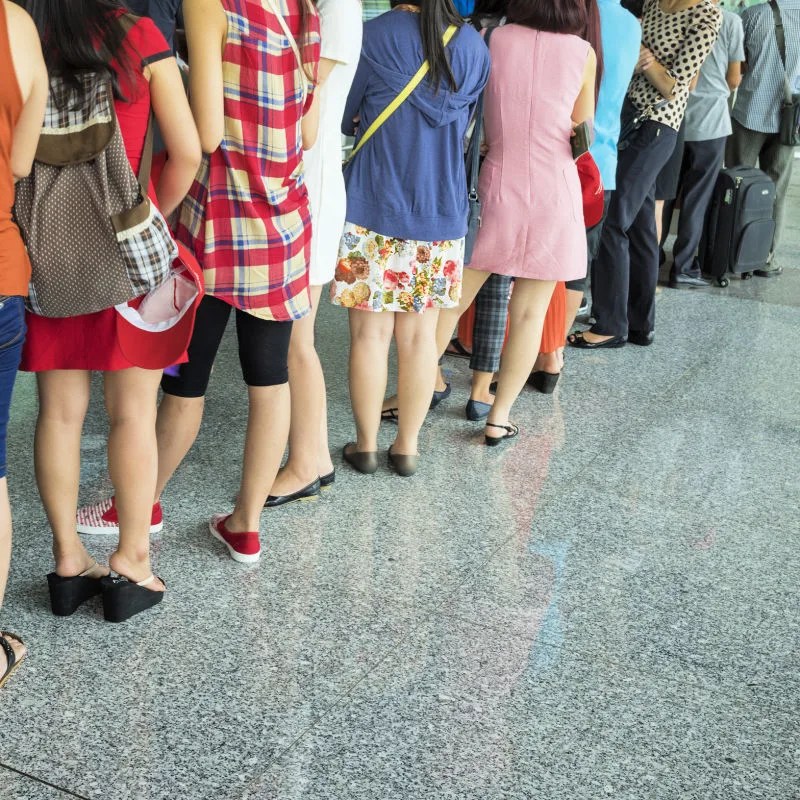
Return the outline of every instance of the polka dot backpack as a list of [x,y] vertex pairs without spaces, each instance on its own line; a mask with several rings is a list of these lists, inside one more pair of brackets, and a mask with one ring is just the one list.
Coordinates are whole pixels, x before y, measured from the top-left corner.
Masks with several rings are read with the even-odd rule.
[[101,311],[149,293],[167,280],[178,251],[165,220],[146,195],[152,158],[152,118],[150,122],[138,178],[130,166],[114,110],[113,91],[108,77],[94,72],[80,75],[80,90],[76,92],[62,77],[52,76],[44,123],[31,175],[17,183],[14,213],[28,251],[32,269],[28,305],[34,313],[48,317],[69,317]]

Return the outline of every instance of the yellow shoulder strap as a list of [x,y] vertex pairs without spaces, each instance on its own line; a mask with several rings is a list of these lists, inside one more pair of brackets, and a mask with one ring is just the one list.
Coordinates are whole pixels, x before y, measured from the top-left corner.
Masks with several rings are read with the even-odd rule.
[[[421,82],[429,70],[430,66],[427,59],[404,88],[380,114],[369,127],[353,150],[345,165],[349,163],[364,145],[407,99]],[[443,36],[443,42],[446,47],[457,31],[456,25],[450,25]]]

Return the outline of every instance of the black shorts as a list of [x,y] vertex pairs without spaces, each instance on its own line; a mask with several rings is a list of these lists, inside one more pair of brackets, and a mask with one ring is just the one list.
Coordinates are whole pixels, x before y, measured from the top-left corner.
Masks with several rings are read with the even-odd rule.
[[[257,387],[280,385],[288,382],[288,353],[293,321],[276,321],[260,319],[239,309],[235,309],[239,356],[244,381],[248,386]],[[233,307],[219,299],[206,294],[198,307],[193,335],[188,350],[189,362],[180,366],[177,376],[165,374],[160,386],[166,394],[189,398],[203,397],[207,389],[214,361],[225,331]]]

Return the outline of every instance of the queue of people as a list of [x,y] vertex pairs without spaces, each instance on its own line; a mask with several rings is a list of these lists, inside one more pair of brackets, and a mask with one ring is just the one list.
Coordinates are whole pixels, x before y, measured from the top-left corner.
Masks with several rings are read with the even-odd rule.
[[[472,354],[475,374],[466,418],[485,423],[485,445],[497,447],[521,435],[511,411],[526,383],[549,393],[559,379],[565,343],[591,276],[594,325],[568,339],[578,349],[611,348],[653,342],[659,250],[655,205],[655,179],[671,156],[695,83],[715,109],[714,129],[702,108],[694,114],[707,146],[689,146],[697,188],[684,193],[696,216],[703,215],[714,165],[721,167],[725,104],[741,42],[712,0],[644,0],[640,23],[615,0],[479,0],[467,21],[449,0],[400,3],[362,28],[359,0],[182,0],[188,67],[181,69],[173,54],[175,3],[155,21],[126,11],[116,0],[0,0],[0,59],[17,82],[0,87],[0,296],[2,448],[16,368],[36,373],[39,399],[34,456],[39,491],[53,533],[54,571],[47,577],[53,613],[65,617],[99,594],[107,621],[121,622],[161,602],[167,585],[151,568],[149,536],[163,527],[162,493],[199,434],[211,370],[232,315],[249,408],[239,490],[233,511],[212,516],[208,531],[240,563],[260,558],[259,521],[264,510],[315,497],[336,483],[328,440],[325,378],[315,346],[315,318],[327,284],[332,304],[348,311],[351,341],[349,379],[356,438],[342,449],[343,462],[366,476],[379,469],[378,432],[382,421],[397,426],[387,465],[406,478],[420,468],[419,434],[427,414],[452,394],[439,366],[465,309],[477,302]],[[62,259],[82,265],[66,290],[53,274],[61,263],[42,256],[35,197],[70,198],[53,187],[91,185],[72,148],[53,150],[54,131],[69,145],[96,148],[93,169],[121,170],[142,187],[134,209],[110,194],[91,234],[125,249],[114,303],[89,306],[84,300],[113,272],[89,253],[84,236],[64,236]],[[109,421],[108,460],[114,496],[79,510],[80,444],[93,370],[102,372]],[[11,549],[11,519],[3,465],[0,486],[0,600]],[[0,683],[26,655],[20,637],[0,635]],[[119,543],[107,566],[96,563],[80,535],[117,534]],[[697,225],[679,236],[680,274],[692,274]],[[483,157],[477,185],[469,192],[464,146]],[[385,399],[391,340],[398,352],[397,394]],[[342,170],[340,133],[356,136],[353,152]],[[798,0],[782,0],[788,25],[800,25]],[[151,176],[154,118],[163,152]],[[575,160],[589,149],[593,169],[580,173]],[[587,202],[603,216],[587,230]],[[787,55],[796,73],[800,56],[793,43]],[[116,129],[124,146],[111,155]],[[758,50],[744,38],[747,61]]]

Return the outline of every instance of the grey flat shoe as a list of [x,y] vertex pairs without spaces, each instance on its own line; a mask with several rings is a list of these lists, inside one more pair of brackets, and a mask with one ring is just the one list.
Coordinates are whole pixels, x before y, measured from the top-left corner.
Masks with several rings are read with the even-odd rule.
[[375,473],[378,468],[378,454],[376,451],[366,452],[361,452],[354,449],[348,451],[348,448],[356,448],[358,443],[350,442],[343,448],[343,458],[345,462],[361,473],[370,475]]
[[419,459],[418,455],[393,454],[391,447],[388,451],[388,460],[390,465],[398,475],[405,477],[411,476],[417,471]]

